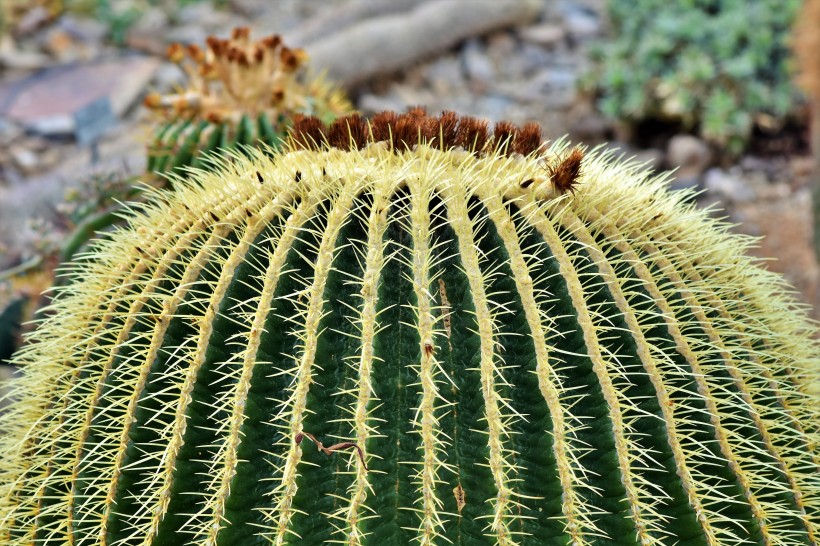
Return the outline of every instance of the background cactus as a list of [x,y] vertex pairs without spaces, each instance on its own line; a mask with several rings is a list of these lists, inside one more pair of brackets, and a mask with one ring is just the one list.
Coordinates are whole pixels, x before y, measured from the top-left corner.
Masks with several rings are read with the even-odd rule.
[[326,126],[313,117],[297,122],[288,152],[272,157],[257,151],[159,196],[129,228],[97,246],[94,259],[77,266],[84,281],[63,288],[54,309],[16,359],[26,373],[16,387],[16,403],[0,424],[7,430],[0,453],[3,484],[0,523],[4,544],[375,544],[691,544],[817,544],[818,531],[817,400],[808,390],[818,371],[817,332],[786,294],[782,281],[741,254],[750,241],[734,235],[630,164],[616,164],[606,154],[569,151],[563,142],[542,148],[537,126],[487,125],[447,113],[432,119],[418,110],[405,115],[381,114],[368,124],[355,115]]
[[169,58],[180,65],[187,75],[187,88],[173,95],[148,94],[145,105],[162,113],[168,119],[158,127],[149,150],[148,171],[171,172],[187,166],[201,167],[208,153],[261,143],[277,148],[286,135],[286,130],[295,114],[314,115],[328,122],[354,109],[341,92],[319,78],[307,78],[303,66],[307,57],[303,50],[287,48],[277,34],[251,43],[249,28],[241,27],[234,30],[230,39],[225,40],[210,36],[204,51],[195,45],[172,44],[168,51]]

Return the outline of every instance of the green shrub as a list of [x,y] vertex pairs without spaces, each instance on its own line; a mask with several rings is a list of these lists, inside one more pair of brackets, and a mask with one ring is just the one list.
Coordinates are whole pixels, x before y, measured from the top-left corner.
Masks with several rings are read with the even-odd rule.
[[755,124],[763,119],[782,118],[792,110],[796,96],[789,72],[789,31],[800,3],[796,0],[608,0],[608,11],[615,42],[597,45],[593,53],[600,77],[595,84],[600,95],[599,107],[607,115],[630,122],[658,119],[681,123],[710,141],[735,153],[742,150]]

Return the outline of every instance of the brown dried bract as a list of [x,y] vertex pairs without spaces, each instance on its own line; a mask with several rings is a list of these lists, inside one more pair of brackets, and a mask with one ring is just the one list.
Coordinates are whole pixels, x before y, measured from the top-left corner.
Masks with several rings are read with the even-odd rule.
[[542,141],[541,128],[539,124],[534,122],[529,122],[522,127],[515,135],[513,143],[513,148],[514,152],[525,156],[533,153],[537,151],[541,145]]
[[562,194],[568,192],[574,193],[581,171],[581,167],[584,153],[581,149],[576,147],[564,158],[555,164],[547,166],[547,170],[554,187]]
[[297,116],[294,121],[294,125],[291,132],[291,135],[296,143],[301,147],[307,149],[316,149],[323,146],[326,141],[325,135],[327,128],[320,119],[312,116]]
[[445,111],[438,116],[430,116],[422,107],[415,107],[402,115],[392,111],[386,111],[376,114],[368,121],[356,114],[339,118],[329,126],[312,117],[297,118],[290,133],[295,143],[304,148],[317,149],[329,146],[342,149],[363,148],[368,142],[387,142],[395,152],[407,151],[421,142],[441,149],[462,148],[479,155],[496,152],[507,156],[515,154],[529,155],[539,150],[541,142],[541,130],[538,124],[530,123],[520,128],[509,122],[498,122],[491,132],[488,121]]
[[338,119],[331,124],[328,133],[328,139],[330,146],[342,149],[349,149],[353,148],[360,149],[364,147],[369,139],[369,133],[367,123],[357,113]]

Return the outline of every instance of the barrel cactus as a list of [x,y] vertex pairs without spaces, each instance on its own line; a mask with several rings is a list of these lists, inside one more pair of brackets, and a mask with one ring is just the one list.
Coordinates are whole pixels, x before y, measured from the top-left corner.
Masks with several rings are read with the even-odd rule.
[[327,126],[315,118],[300,119],[283,153],[237,156],[159,196],[124,230],[97,245],[91,258],[76,266],[83,280],[63,288],[54,307],[15,360],[25,370],[2,422],[0,527],[3,544],[248,545],[572,544],[807,545],[818,541],[818,404],[810,386],[818,371],[817,330],[784,292],[783,282],[742,254],[749,242],[665,190],[663,182],[604,153],[541,144],[538,126],[488,125],[449,113],[434,117],[417,110],[407,114],[383,113],[368,121],[352,115]]
[[169,46],[168,57],[182,68],[187,78],[186,87],[178,93],[168,94],[150,93],[144,100],[145,105],[160,114],[162,118],[149,146],[148,170],[162,173],[181,172],[184,167],[201,167],[210,152],[264,143],[271,147],[278,147],[295,115],[314,115],[328,122],[341,115],[351,113],[353,108],[342,92],[318,77],[307,76],[305,68],[306,54],[303,50],[288,48],[276,34],[254,42],[250,40],[250,30],[246,27],[236,27],[228,40],[210,36],[204,49],[194,44],[184,45],[176,43]]

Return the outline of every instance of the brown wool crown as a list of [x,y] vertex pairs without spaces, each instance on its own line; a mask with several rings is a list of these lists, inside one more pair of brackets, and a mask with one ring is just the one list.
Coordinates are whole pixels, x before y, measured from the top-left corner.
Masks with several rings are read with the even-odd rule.
[[[311,116],[297,117],[290,134],[294,142],[300,147],[307,149],[317,149],[328,147],[343,149],[361,149],[372,142],[387,142],[392,149],[398,152],[411,149],[421,141],[442,149],[461,148],[472,151],[478,155],[493,153],[509,156],[516,154],[527,156],[537,151],[541,145],[541,126],[533,122],[518,127],[507,121],[497,122],[491,132],[487,121],[446,111],[437,116],[428,115],[425,109],[417,107],[400,114],[390,110],[376,114],[368,120],[357,114],[340,117],[330,124],[323,123],[320,119]],[[573,172],[577,175],[581,159],[573,169],[559,171],[568,175]]]

